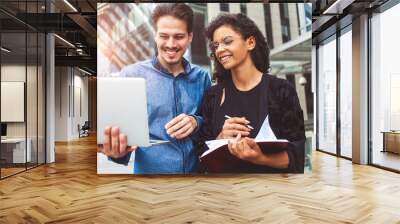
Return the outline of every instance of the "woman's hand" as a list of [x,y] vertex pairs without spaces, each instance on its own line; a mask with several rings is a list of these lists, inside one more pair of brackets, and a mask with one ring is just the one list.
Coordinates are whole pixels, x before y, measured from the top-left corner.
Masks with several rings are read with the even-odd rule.
[[228,148],[231,154],[235,156],[240,159],[248,161],[255,164],[268,166],[281,169],[287,168],[289,165],[289,158],[287,152],[283,151],[278,153],[268,154],[264,154],[258,144],[252,139],[247,137],[243,138],[239,134],[236,138],[228,143]]
[[233,118],[226,119],[223,126],[221,131],[219,134],[216,139],[230,139],[234,138],[240,134],[242,136],[247,136],[250,134],[250,130],[246,125],[250,123],[251,122],[247,121],[244,117],[238,118],[240,117],[231,117]]
[[262,162],[265,158],[264,159],[265,156],[256,142],[252,139],[247,137],[243,138],[242,139],[240,133],[234,140],[229,142],[228,147],[229,150],[231,154],[232,154],[240,159],[248,161],[257,164],[262,164]]

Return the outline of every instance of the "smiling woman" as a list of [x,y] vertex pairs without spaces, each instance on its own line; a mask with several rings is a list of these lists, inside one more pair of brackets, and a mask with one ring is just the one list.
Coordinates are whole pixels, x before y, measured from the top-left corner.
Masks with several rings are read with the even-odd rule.
[[[215,68],[217,77],[220,81],[230,76],[231,72],[231,68],[237,66],[223,66],[222,63],[221,58],[225,56],[233,56],[232,59],[238,59],[241,63],[243,58],[248,63],[253,64],[257,70],[263,73],[267,73],[270,68],[270,58],[269,56],[270,52],[266,40],[260,30],[255,24],[255,23],[246,16],[242,14],[222,14],[210,23],[205,33],[210,41],[210,49],[215,60]],[[245,46],[246,43],[249,46]]]
[[[204,121],[197,144],[199,154],[203,153],[207,148],[205,141],[217,139],[231,139],[228,148],[230,154],[244,162],[238,166],[232,166],[232,169],[223,169],[223,172],[230,172],[293,173],[304,173],[304,152],[305,136],[303,114],[295,89],[289,82],[269,75],[269,49],[266,40],[259,29],[252,20],[242,14],[229,14],[223,13],[209,24],[206,33],[211,42],[210,46],[213,56],[218,84],[212,87],[206,92],[201,108],[201,115]],[[262,138],[271,139],[283,139],[288,140],[288,146],[279,152],[255,142],[260,133],[269,133]],[[204,172],[222,172],[206,160],[201,163]],[[227,165],[235,158],[227,159],[219,157],[218,163]],[[250,123],[254,129],[247,128]],[[230,118],[225,119],[229,113]]]

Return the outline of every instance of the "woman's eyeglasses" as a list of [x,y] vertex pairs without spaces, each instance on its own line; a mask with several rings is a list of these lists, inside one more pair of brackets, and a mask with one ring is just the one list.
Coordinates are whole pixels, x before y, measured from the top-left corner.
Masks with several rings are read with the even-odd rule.
[[224,38],[223,38],[221,42],[212,42],[210,43],[210,47],[211,51],[215,54],[215,53],[219,46],[220,47],[221,47],[225,49],[225,48],[230,46],[234,40],[232,37],[226,37]]

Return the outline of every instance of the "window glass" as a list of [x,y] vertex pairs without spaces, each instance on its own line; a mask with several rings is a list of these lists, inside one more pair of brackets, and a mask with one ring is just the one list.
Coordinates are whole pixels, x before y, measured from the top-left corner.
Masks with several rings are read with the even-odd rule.
[[372,70],[371,75],[371,112],[370,110],[372,125],[371,124],[372,150],[372,163],[393,169],[400,170],[400,102],[399,98],[400,94],[400,70],[398,58],[398,53],[400,49],[398,42],[400,38],[400,32],[394,27],[398,27],[398,21],[400,21],[400,3],[384,12],[373,16],[371,20],[372,37],[371,38],[372,42],[371,57],[372,62],[371,66]]
[[340,40],[340,120],[341,124],[340,125],[341,129],[340,136],[340,144],[341,155],[350,158],[352,157],[352,35],[351,30],[341,35]]
[[318,116],[318,149],[325,151],[332,153],[336,153],[336,42],[335,37],[331,37],[332,40],[319,46],[318,51]]

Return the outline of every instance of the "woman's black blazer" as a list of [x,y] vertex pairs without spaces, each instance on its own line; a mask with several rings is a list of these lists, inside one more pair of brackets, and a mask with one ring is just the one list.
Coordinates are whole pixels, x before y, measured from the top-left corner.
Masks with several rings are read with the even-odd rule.
[[[265,73],[261,84],[263,90],[260,99],[260,105],[266,105],[261,107],[260,117],[268,113],[271,128],[278,139],[286,139],[290,142],[288,147],[289,165],[287,169],[269,169],[269,172],[292,173],[304,173],[305,136],[303,112],[300,106],[298,97],[295,89],[288,81]],[[197,154],[200,155],[208,148],[203,142],[215,139],[219,133],[215,133],[218,128],[214,128],[216,114],[221,102],[222,92],[225,85],[223,82],[213,86],[205,93],[200,110],[203,118],[203,123],[195,141]],[[258,120],[264,120],[263,117]]]

